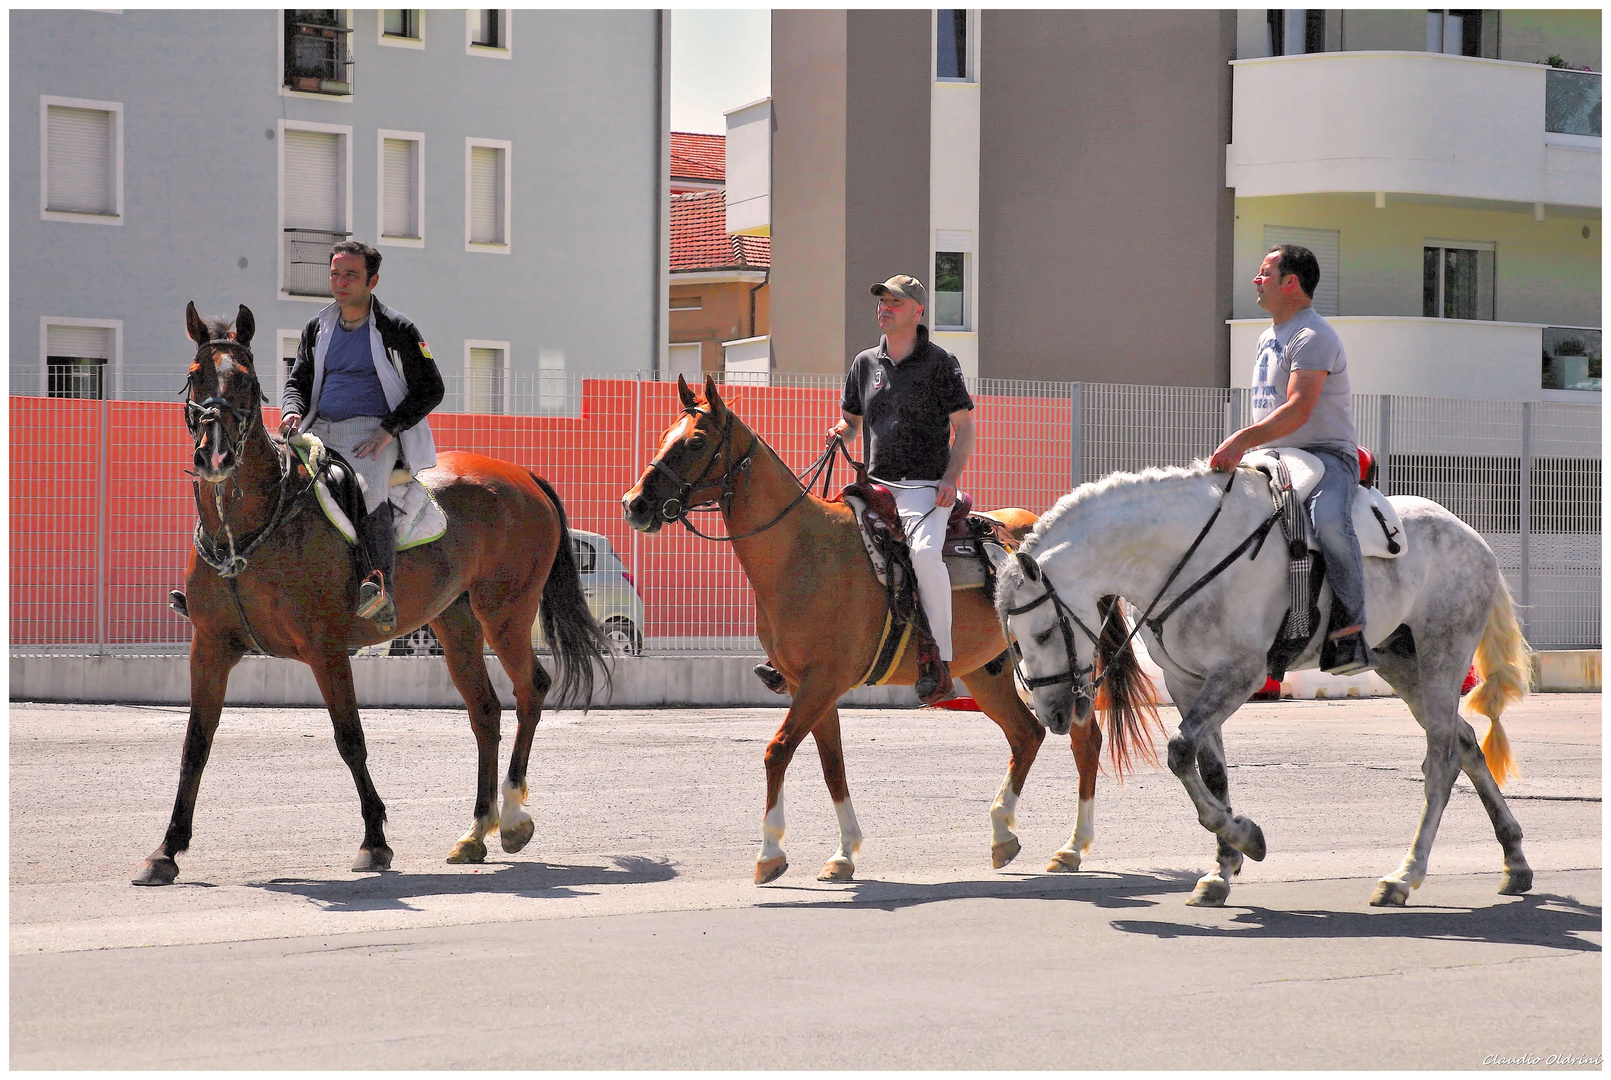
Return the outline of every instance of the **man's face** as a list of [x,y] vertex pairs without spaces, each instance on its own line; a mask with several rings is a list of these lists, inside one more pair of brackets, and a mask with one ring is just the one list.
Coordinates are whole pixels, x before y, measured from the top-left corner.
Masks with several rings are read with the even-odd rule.
[[332,258],[330,273],[330,284],[334,299],[344,307],[367,306],[371,292],[378,281],[378,274],[373,277],[368,276],[366,262],[360,254],[340,253]]
[[922,308],[915,300],[885,292],[877,296],[877,319],[880,329],[887,335],[893,330],[898,336],[915,328],[922,315]]
[[1270,311],[1272,303],[1276,303],[1293,289],[1299,288],[1296,274],[1279,275],[1281,256],[1277,251],[1266,255],[1257,274],[1253,280],[1258,306]]

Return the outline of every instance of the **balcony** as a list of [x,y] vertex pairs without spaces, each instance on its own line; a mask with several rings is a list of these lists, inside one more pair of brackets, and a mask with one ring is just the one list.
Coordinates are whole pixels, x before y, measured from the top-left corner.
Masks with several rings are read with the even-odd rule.
[[[1334,316],[1327,319],[1341,339],[1348,358],[1350,382],[1353,392],[1506,401],[1557,401],[1599,403],[1601,330],[1491,321],[1387,316]],[[1259,335],[1270,325],[1268,318],[1231,321],[1232,384],[1245,385]]]
[[344,12],[338,9],[293,9],[284,11],[284,61],[283,86],[301,92],[343,96],[352,94],[348,37],[352,29],[344,25]]
[[1464,199],[1599,208],[1602,203],[1599,125],[1600,75],[1512,62],[1415,52],[1337,52],[1233,61],[1233,140],[1227,148],[1227,183],[1241,197],[1340,192],[1406,193]]

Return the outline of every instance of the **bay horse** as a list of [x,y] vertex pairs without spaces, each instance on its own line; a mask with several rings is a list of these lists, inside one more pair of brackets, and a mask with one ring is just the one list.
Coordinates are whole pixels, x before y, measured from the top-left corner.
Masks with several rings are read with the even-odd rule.
[[[535,828],[525,808],[527,762],[535,730],[551,688],[557,701],[589,703],[594,691],[594,664],[610,657],[609,641],[589,611],[572,554],[569,529],[560,499],[547,482],[512,464],[468,453],[444,452],[435,467],[418,474],[447,515],[446,535],[396,556],[398,629],[385,635],[354,615],[359,584],[350,545],[317,507],[306,470],[267,432],[259,405],[262,395],[250,345],[256,326],[251,310],[241,305],[234,326],[201,318],[192,303],[186,310],[187,332],[198,348],[185,387],[187,425],[192,433],[199,523],[196,543],[187,560],[185,602],[194,630],[190,653],[191,704],[174,809],[165,836],[133,881],[138,885],[170,885],[179,874],[175,856],[189,847],[198,789],[224,703],[229,672],[248,651],[300,660],[310,666],[332,718],[336,745],[356,784],[365,830],[353,871],[385,871],[394,856],[384,837],[385,807],[371,780],[348,651],[429,624],[441,643],[453,682],[465,700],[479,754],[472,826],[447,857],[449,862],[482,862],[486,835],[497,830],[505,852],[520,851]],[[501,707],[483,659],[483,642],[490,642],[513,683],[518,723],[499,809],[497,779]],[[540,613],[559,679],[557,688],[534,654],[531,630]]]
[[[1244,464],[1222,482],[1200,462],[1191,467],[1116,474],[1067,494],[1041,519],[1014,558],[1003,560],[996,605],[1021,648],[1036,713],[1055,732],[1090,710],[1091,645],[1084,621],[1096,619],[1100,597],[1116,594],[1139,606],[1189,596],[1184,604],[1161,607],[1162,623],[1142,621],[1141,632],[1180,710],[1180,726],[1168,745],[1168,766],[1183,783],[1202,825],[1217,836],[1217,869],[1200,879],[1188,904],[1222,906],[1245,855],[1260,861],[1267,851],[1260,827],[1231,809],[1221,726],[1267,679],[1267,655],[1289,606],[1287,545],[1274,539],[1255,548],[1245,543],[1269,524],[1272,502],[1264,475]],[[1396,690],[1425,732],[1424,807],[1415,836],[1400,868],[1379,880],[1370,904],[1402,906],[1427,875],[1429,856],[1457,771],[1467,774],[1490,818],[1504,855],[1503,895],[1527,893],[1534,877],[1521,849],[1522,832],[1499,791],[1513,763],[1499,714],[1528,691],[1529,653],[1495,556],[1478,534],[1446,509],[1426,498],[1393,496],[1407,547],[1396,559],[1365,557],[1366,637],[1377,654],[1380,675]],[[1490,719],[1489,732],[1480,750],[1472,726],[1459,713],[1462,682],[1474,657],[1481,682],[1471,694],[1470,709]],[[1316,634],[1290,669],[1316,668],[1330,604],[1326,589]],[[1198,532],[1219,506],[1220,514],[1210,533]]]
[[[862,834],[850,799],[842,751],[838,699],[861,681],[874,659],[887,614],[886,594],[872,568],[850,506],[813,497],[770,446],[729,409],[708,375],[701,401],[680,376],[677,385],[682,408],[637,484],[622,496],[625,519],[633,528],[652,534],[698,505],[716,503],[755,596],[757,632],[771,663],[784,678],[793,703],[765,753],[767,788],[762,842],[753,877],[759,885],[785,873],[783,781],[795,751],[808,734],[814,738],[839,825],[839,847],[818,875],[819,880],[851,881]],[[991,664],[1007,650],[1001,626],[982,588],[956,592],[953,613],[955,652],[952,667],[985,713],[1003,730],[1011,750],[1009,769],[990,810],[992,865],[1002,868],[1018,854],[1021,845],[1014,832],[1016,804],[1045,732],[1017,694],[1011,665]],[[1069,734],[1080,777],[1080,819],[1069,845],[1053,857],[1050,871],[1075,870],[1094,833],[1092,814],[1102,735],[1093,723],[1076,726]],[[1131,746],[1145,735],[1136,711],[1108,713],[1114,762],[1122,769]],[[914,648],[909,648],[888,683],[911,686],[918,676]],[[1034,515],[1006,510],[997,519],[1026,528]],[[1134,654],[1103,656],[1114,669],[1136,668]]]

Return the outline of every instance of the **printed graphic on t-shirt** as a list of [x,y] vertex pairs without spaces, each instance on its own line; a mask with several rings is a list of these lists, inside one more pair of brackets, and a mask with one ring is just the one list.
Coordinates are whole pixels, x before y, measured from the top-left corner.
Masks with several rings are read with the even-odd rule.
[[1261,419],[1280,406],[1285,400],[1284,386],[1279,391],[1276,385],[1282,365],[1283,354],[1279,343],[1273,336],[1263,343],[1258,358],[1252,389],[1252,408],[1255,419]]

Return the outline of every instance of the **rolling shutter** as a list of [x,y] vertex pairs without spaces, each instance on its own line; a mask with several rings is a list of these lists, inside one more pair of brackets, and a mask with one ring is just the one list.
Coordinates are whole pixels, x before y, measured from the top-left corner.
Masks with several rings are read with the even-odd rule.
[[418,142],[413,140],[384,139],[383,188],[384,212],[383,235],[392,237],[415,238],[420,236],[418,208]]
[[1340,315],[1339,269],[1340,265],[1340,231],[1267,225],[1264,231],[1265,252],[1278,244],[1296,244],[1310,249],[1316,255],[1321,274],[1313,299],[1314,310],[1323,317]]
[[470,152],[470,200],[471,220],[470,241],[474,243],[506,243],[503,217],[504,200],[503,185],[503,152],[502,148],[472,146]]
[[47,330],[47,357],[56,358],[110,361],[112,353],[113,329],[105,327],[64,326],[48,325]]
[[111,215],[117,212],[113,174],[113,117],[110,111],[51,105],[48,109],[48,177],[47,210]]
[[469,351],[469,388],[468,401],[469,411],[473,413],[498,414],[503,413],[503,349],[471,347]]
[[285,227],[339,232],[344,231],[340,161],[340,135],[333,133],[306,131],[287,128],[284,133],[284,183]]

